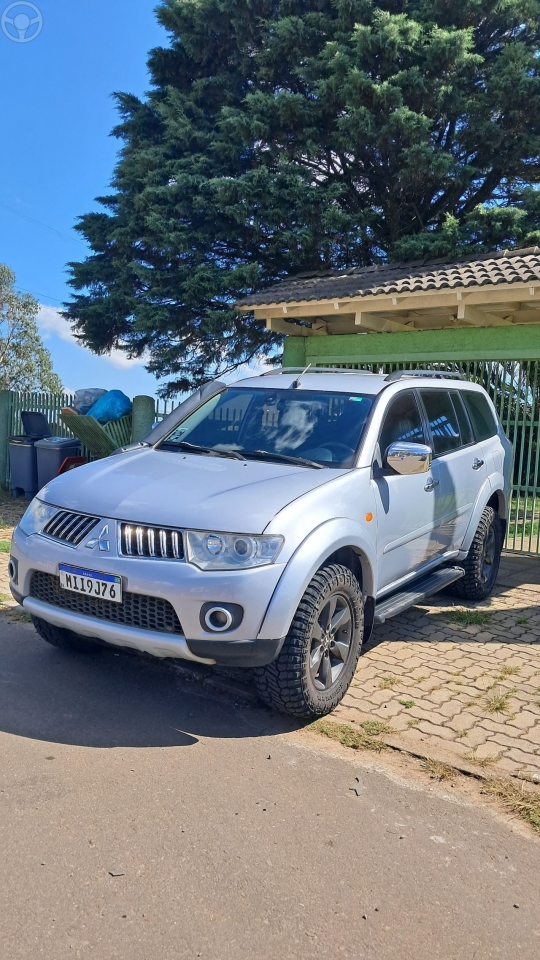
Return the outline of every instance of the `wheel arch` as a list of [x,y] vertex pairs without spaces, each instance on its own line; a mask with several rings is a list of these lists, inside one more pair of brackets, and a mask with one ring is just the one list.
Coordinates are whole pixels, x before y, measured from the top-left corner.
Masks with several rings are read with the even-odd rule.
[[478,496],[473,510],[470,517],[466,533],[459,549],[459,558],[463,559],[469,551],[471,545],[479,523],[484,510],[488,506],[492,506],[496,511],[503,522],[507,522],[500,512],[503,508],[506,514],[506,498],[503,490],[498,488],[494,490],[488,477],[484,482]]
[[330,563],[339,563],[349,568],[358,577],[364,595],[372,598],[375,594],[375,551],[358,523],[344,519],[328,521],[311,533],[297,549],[287,564],[268,606],[258,637],[262,639],[275,639],[286,635],[301,599],[309,583],[318,570]]

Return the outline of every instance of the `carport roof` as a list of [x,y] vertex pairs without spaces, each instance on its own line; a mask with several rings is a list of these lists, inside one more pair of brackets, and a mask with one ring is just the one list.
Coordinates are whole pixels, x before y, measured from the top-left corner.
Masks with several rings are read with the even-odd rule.
[[381,296],[488,286],[536,283],[540,282],[540,246],[516,250],[497,251],[479,255],[474,258],[425,260],[384,264],[338,271],[302,273],[282,281],[239,301],[237,305],[242,308],[275,304],[306,302],[310,301]]

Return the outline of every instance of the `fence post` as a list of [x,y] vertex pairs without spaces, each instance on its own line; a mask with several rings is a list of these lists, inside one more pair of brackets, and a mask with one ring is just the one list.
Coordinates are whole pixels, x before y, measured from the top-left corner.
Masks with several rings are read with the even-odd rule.
[[9,485],[9,456],[8,441],[10,422],[11,396],[12,391],[6,390],[0,390],[0,485],[3,489],[7,489]]

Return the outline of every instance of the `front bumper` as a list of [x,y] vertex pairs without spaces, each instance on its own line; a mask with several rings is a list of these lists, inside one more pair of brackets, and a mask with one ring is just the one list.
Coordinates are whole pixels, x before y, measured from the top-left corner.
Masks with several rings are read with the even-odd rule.
[[[17,528],[12,543],[12,555],[18,561],[18,583],[10,585],[27,612],[65,629],[118,646],[127,646],[158,657],[176,657],[204,663],[226,663],[241,666],[255,666],[270,662],[279,651],[281,639],[256,641],[273,594],[286,564],[277,563],[249,570],[218,572],[201,571],[187,562],[124,557],[112,550],[108,553],[82,546],[75,548],[39,535],[27,537]],[[30,595],[31,576],[36,570],[57,577],[59,563],[67,563],[122,576],[124,591],[161,598],[172,604],[182,627],[182,635],[143,629],[109,622],[46,603]],[[240,605],[244,611],[242,622],[234,629],[218,634],[205,630],[201,622],[201,607],[207,603],[232,603]]]

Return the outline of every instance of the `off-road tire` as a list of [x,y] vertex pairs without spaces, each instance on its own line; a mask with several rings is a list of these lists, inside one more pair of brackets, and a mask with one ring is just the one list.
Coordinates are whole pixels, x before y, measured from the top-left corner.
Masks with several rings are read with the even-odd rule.
[[[323,568],[316,573],[303,595],[280,653],[276,659],[269,664],[255,669],[255,682],[260,697],[266,704],[280,712],[302,719],[311,719],[328,714],[339,704],[346,692],[354,675],[362,644],[364,616],[362,592],[359,583],[351,571],[345,566],[333,564]],[[349,653],[338,678],[327,690],[316,690],[311,675],[309,665],[313,629],[319,613],[334,594],[347,599],[350,608],[352,629]]]
[[102,649],[101,645],[96,641],[78,635],[69,630],[57,627],[42,619],[37,617],[32,617],[33,624],[39,636],[48,643],[56,647],[63,649],[68,649],[83,653],[92,653]]
[[[473,601],[480,601],[486,599],[492,591],[497,577],[503,541],[503,533],[500,518],[493,508],[488,506],[484,510],[467,556],[463,561],[459,561],[458,565],[464,568],[466,574],[447,588],[447,592],[462,599]],[[486,547],[492,533],[494,540],[494,551],[493,562],[490,566],[489,575],[485,580],[485,567]]]

